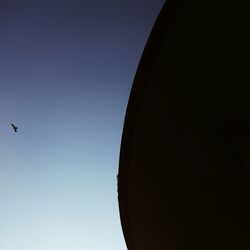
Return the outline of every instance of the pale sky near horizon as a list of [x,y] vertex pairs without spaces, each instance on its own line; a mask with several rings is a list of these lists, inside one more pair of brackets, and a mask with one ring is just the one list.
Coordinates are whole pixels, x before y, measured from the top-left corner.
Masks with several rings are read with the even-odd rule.
[[[120,222],[117,195],[116,177],[118,169],[120,144],[126,108],[130,91],[137,67],[146,42],[158,14],[165,1],[161,0],[94,1],[90,0],[31,0],[27,1],[4,0],[0,2],[0,161],[0,250],[126,250]],[[18,133],[14,133],[10,123],[19,126]]]

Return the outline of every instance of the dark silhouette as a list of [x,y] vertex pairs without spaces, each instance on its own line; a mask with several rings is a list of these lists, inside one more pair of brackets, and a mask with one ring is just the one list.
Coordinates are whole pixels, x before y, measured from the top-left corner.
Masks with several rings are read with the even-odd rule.
[[122,135],[119,164],[118,197],[121,223],[128,250],[163,250],[167,249],[176,250],[219,250],[250,249],[250,203],[248,198],[250,193],[250,111],[249,85],[250,77],[246,59],[250,57],[249,44],[250,40],[246,33],[249,28],[250,18],[247,14],[248,8],[243,0],[239,4],[231,5],[225,0],[216,1],[216,6],[205,1],[193,0],[189,1],[177,0],[167,0],[156,21],[143,52],[132,86],[127,108]]
[[15,132],[17,132],[18,127],[16,127],[12,122],[11,125]]

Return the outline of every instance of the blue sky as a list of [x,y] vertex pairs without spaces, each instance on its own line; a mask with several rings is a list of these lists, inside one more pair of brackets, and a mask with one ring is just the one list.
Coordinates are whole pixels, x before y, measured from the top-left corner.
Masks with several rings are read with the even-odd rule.
[[[116,178],[118,167],[120,143],[125,113],[130,90],[142,52],[155,20],[164,2],[163,0],[140,0],[114,1],[72,0],[16,1],[2,0],[0,6],[0,150],[0,250],[121,250],[126,249],[120,222],[117,197]],[[12,132],[11,121],[19,127],[18,133]]]

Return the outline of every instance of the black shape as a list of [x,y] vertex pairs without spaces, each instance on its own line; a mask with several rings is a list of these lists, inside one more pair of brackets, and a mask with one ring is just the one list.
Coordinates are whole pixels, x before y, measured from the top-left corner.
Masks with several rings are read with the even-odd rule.
[[16,127],[12,122],[11,125],[15,132],[17,132],[18,127]]

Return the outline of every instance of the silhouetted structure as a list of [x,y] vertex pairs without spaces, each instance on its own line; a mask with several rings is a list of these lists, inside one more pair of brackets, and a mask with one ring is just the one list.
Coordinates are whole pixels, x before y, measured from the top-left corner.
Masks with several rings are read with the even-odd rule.
[[188,1],[169,0],[162,10],[155,24],[146,46],[139,65],[133,85],[127,109],[121,145],[118,186],[120,217],[128,250],[195,250],[250,249],[250,204],[249,200],[250,190],[249,168],[250,160],[250,114],[249,69],[248,65],[249,55],[249,9],[245,1],[234,2],[222,0],[214,2],[195,0]]

